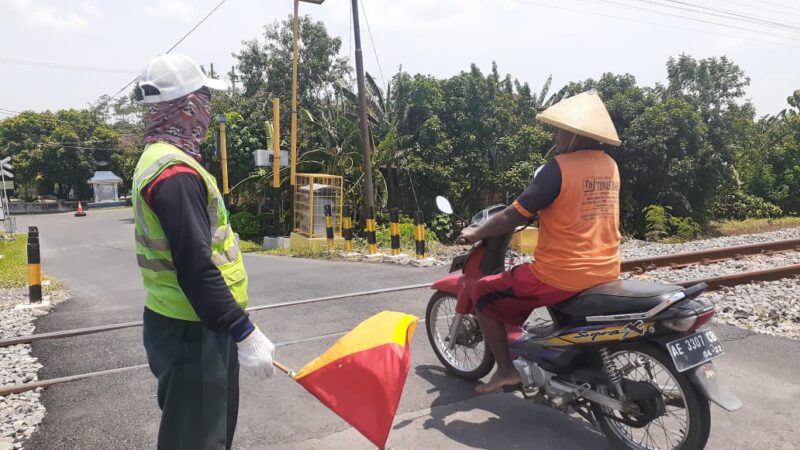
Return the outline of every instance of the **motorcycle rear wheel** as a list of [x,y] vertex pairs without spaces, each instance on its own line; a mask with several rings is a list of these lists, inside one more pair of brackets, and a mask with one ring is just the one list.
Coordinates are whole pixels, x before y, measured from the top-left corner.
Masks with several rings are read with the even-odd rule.
[[[618,368],[628,368],[627,373],[622,373],[622,377],[637,381],[648,381],[664,393],[663,399],[669,394],[672,403],[667,405],[665,414],[655,419],[642,428],[636,428],[620,423],[605,414],[619,414],[595,404],[591,407],[600,427],[614,448],[643,450],[657,448],[663,450],[699,450],[704,448],[709,437],[711,425],[709,401],[701,395],[686,374],[678,372],[670,358],[665,352],[654,346],[641,343],[632,343],[610,349],[610,355]],[[642,375],[646,378],[651,376],[642,365],[643,359],[649,359],[654,377],[649,381],[630,374],[635,371],[635,375]],[[675,414],[685,409],[685,419],[681,418],[682,414]],[[644,434],[641,440],[634,435]],[[662,435],[666,445],[661,445]],[[650,425],[655,425],[651,434]]]
[[447,349],[447,341],[450,327],[456,315],[455,310],[457,299],[453,294],[437,290],[430,299],[426,311],[426,329],[430,343],[436,356],[449,372],[460,378],[473,381],[484,377],[489,374],[494,366],[495,360],[482,335],[475,316],[467,315],[463,317],[464,324],[453,349]]

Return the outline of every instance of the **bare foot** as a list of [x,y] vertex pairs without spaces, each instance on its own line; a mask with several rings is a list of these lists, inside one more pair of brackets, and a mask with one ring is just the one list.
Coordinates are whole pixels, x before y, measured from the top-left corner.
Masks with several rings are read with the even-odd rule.
[[510,371],[504,372],[497,371],[487,383],[476,386],[475,391],[479,394],[485,394],[498,391],[506,386],[513,386],[519,384],[521,380],[518,371],[512,368]]

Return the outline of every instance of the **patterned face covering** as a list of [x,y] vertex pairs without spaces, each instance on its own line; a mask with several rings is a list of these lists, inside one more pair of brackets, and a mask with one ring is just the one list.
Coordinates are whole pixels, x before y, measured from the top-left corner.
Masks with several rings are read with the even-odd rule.
[[202,159],[200,150],[210,123],[210,92],[206,87],[180,98],[171,101],[156,103],[151,105],[144,134],[146,143],[166,142],[176,146],[198,161]]

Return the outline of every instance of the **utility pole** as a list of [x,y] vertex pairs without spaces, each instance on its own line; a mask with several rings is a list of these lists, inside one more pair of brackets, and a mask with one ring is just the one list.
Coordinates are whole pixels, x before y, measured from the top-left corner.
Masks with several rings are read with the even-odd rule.
[[290,155],[290,185],[294,186],[296,183],[297,142],[297,95],[298,73],[298,64],[299,52],[298,48],[299,32],[299,0],[293,0],[293,48],[292,71],[291,113]]
[[371,144],[367,116],[368,111],[367,107],[365,83],[359,23],[358,0],[352,0],[352,7],[355,47],[356,69],[359,105],[359,117],[362,141],[362,146],[364,162],[363,166],[365,185],[365,208],[374,208],[374,196],[372,175],[371,148]]
[[218,114],[217,118],[219,125],[219,137],[221,170],[222,182],[222,193],[226,198],[229,193],[227,159],[226,136],[226,118],[225,114]]

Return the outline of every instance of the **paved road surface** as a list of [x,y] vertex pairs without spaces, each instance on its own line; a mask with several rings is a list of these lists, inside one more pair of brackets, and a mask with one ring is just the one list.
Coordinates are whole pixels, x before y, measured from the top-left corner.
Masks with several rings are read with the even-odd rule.
[[[430,349],[421,326],[412,345],[413,365],[388,445],[397,449],[436,448],[520,448],[555,449],[570,448],[607,449],[605,438],[584,422],[525,401],[511,394],[498,394],[477,398],[472,392],[473,385],[446,375]],[[133,229],[130,209],[107,211],[90,211],[88,218],[76,219],[71,214],[18,217],[19,227],[40,226],[44,270],[62,279],[76,297],[39,321],[37,332],[135,320],[141,317],[143,292],[133,253]],[[713,426],[709,449],[794,449],[800,447],[799,414],[800,392],[800,342],[758,335],[725,326],[715,328],[726,341],[727,355],[717,362],[725,378],[746,405],[741,411],[730,415],[712,406]],[[40,430],[34,436],[31,449],[142,449],[154,447],[159,415],[154,396],[154,377],[145,369],[52,387],[43,396],[48,413]],[[242,402],[235,448],[338,449],[370,448],[367,441],[285,376],[264,384],[244,375],[242,381]],[[253,305],[431,281],[443,273],[443,269],[425,270],[385,265],[315,261],[247,255],[246,262],[251,278],[250,298]],[[278,358],[296,369],[326,349],[337,337],[371,314],[388,308],[423,316],[429,292],[418,290],[257,312],[251,315],[275,342],[290,343],[277,349]],[[34,344],[34,353],[44,365],[40,379],[144,363],[140,328]]]

